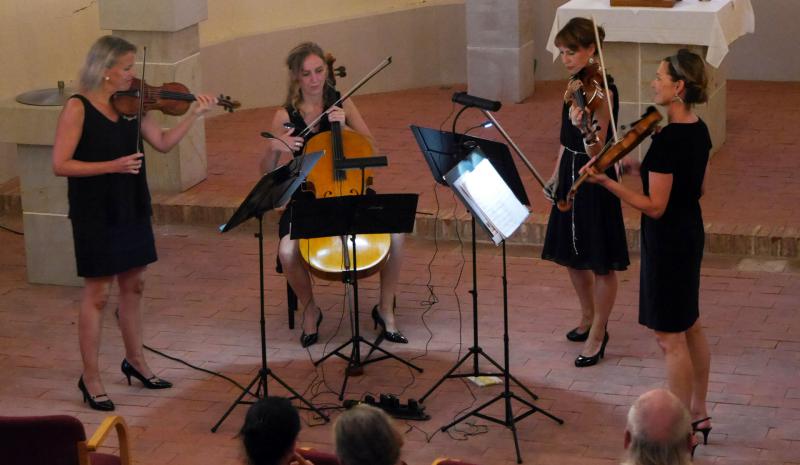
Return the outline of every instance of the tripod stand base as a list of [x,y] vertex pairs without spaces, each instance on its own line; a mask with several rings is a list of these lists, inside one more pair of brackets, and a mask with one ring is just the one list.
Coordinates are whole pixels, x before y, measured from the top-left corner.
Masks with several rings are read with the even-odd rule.
[[[292,400],[296,399],[302,402],[308,409],[313,411],[327,422],[329,422],[330,418],[308,401],[276,375],[268,368],[261,368],[259,372],[235,400],[215,425],[211,428],[211,432],[215,433],[224,421],[237,405],[244,404],[253,404],[257,400],[262,399],[268,396],[267,389],[267,378],[271,377],[287,390],[292,395],[288,398]],[[242,400],[248,394],[256,398],[256,400]],[[258,382],[255,393],[251,392],[251,388]]]
[[[344,399],[344,395],[349,376],[359,376],[363,374],[365,365],[391,358],[400,362],[411,368],[416,370],[421,373],[423,369],[400,357],[395,355],[373,343],[366,340],[361,335],[355,335],[349,340],[315,362],[314,363],[315,367],[332,356],[336,356],[348,362],[348,366],[345,370],[345,375],[339,397],[340,401]],[[371,348],[366,358],[362,360],[360,354],[360,344],[365,344]],[[351,355],[347,356],[342,353],[342,350],[352,344]],[[370,358],[370,356],[375,350],[384,354],[376,358]]]
[[[565,423],[562,419],[557,417],[525,400],[510,391],[504,391],[492,399],[473,410],[466,413],[449,424],[441,427],[441,431],[445,432],[451,427],[469,417],[473,416],[502,425],[511,430],[514,441],[517,463],[522,463],[516,428],[516,423],[534,413],[541,413],[560,424]],[[503,420],[481,413],[481,411],[500,400],[504,400],[505,417]],[[514,417],[511,405],[511,399],[515,399],[529,408],[526,412]]]

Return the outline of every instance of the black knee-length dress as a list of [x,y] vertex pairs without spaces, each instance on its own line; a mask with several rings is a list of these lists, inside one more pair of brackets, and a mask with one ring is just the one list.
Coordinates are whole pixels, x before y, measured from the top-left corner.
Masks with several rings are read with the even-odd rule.
[[655,136],[641,167],[641,176],[645,195],[650,193],[649,172],[672,174],[673,178],[671,191],[665,212],[659,219],[653,219],[643,214],[641,220],[641,254],[639,323],[652,329],[665,332],[681,332],[690,328],[699,316],[699,300],[700,268],[704,247],[704,229],[701,209],[699,201],[710,150],[712,146],[708,128],[701,119],[694,123],[680,124],[673,123],[666,126]]
[[[145,162],[143,157],[139,174],[122,174],[118,173],[68,178],[69,217],[72,225],[78,275],[82,277],[99,277],[110,276],[155,262],[157,258],[151,222],[151,200],[146,178]],[[109,119],[92,105],[83,95],[75,95],[84,105],[84,119],[81,137],[73,155],[73,159],[88,162],[99,162],[110,161],[136,152],[137,121],[122,117],[116,122]]]
[[[625,270],[629,264],[629,259],[620,200],[600,185],[584,182],[578,189],[571,211],[561,212],[555,205],[551,209],[541,258],[575,269],[588,270],[603,275],[613,271]],[[575,180],[580,177],[579,170],[590,160],[583,146],[583,137],[579,129],[572,125],[569,119],[569,105],[565,104],[562,109],[562,119],[560,141],[565,148],[561,158],[558,170],[558,186],[556,194],[558,199],[565,199]],[[615,85],[609,84],[613,94],[613,109],[615,120],[618,112],[618,93]],[[611,167],[604,173],[616,180],[615,168]],[[607,132],[607,140],[614,138],[610,127]]]

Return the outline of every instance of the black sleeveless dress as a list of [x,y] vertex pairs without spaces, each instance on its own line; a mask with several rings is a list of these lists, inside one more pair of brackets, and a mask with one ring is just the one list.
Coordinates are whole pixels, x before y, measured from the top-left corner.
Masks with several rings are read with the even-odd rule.
[[[137,175],[116,173],[82,177],[68,177],[69,216],[72,226],[78,275],[82,277],[101,277],[110,276],[155,262],[157,258],[151,222],[151,200],[146,178],[145,162],[143,157],[141,171]],[[88,162],[99,162],[110,161],[136,152],[137,121],[121,117],[114,123],[97,109],[83,95],[73,95],[84,105],[84,119],[81,137],[73,155],[73,159]]]
[[666,126],[655,136],[641,167],[641,176],[645,195],[650,195],[649,172],[672,174],[673,181],[665,213],[657,220],[642,214],[641,221],[641,254],[639,323],[653,330],[667,332],[682,332],[690,328],[699,316],[699,301],[700,269],[704,247],[704,225],[699,200],[712,144],[708,129],[702,119],[694,123],[680,124],[672,123]]
[[[584,183],[578,188],[571,211],[562,212],[554,205],[551,209],[541,258],[575,269],[588,270],[603,275],[613,271],[625,270],[630,263],[620,200],[603,187],[595,184]],[[579,170],[590,160],[584,149],[582,133],[569,121],[569,105],[565,103],[562,109],[562,118],[560,141],[565,148],[559,164],[557,198],[565,199],[574,181],[580,177]],[[609,86],[613,93],[613,113],[616,121],[619,107],[618,92],[609,75]],[[612,179],[618,179],[612,165],[605,173]],[[605,140],[614,138],[610,127]]]
[[[293,207],[293,200],[302,195],[309,195],[303,193],[302,189],[298,189],[293,195],[292,199],[287,207],[283,212],[279,221],[279,226],[278,230],[280,239],[290,233],[290,228],[291,210]],[[285,106],[284,108],[287,112],[289,116],[289,120],[294,126],[294,130],[291,136],[297,136],[306,129],[307,125],[300,111],[291,106]],[[293,153],[295,157],[303,154],[305,145],[311,138],[320,133],[331,130],[331,125],[327,117],[328,116],[324,116],[319,123],[317,132],[311,131],[304,136],[303,148]]]

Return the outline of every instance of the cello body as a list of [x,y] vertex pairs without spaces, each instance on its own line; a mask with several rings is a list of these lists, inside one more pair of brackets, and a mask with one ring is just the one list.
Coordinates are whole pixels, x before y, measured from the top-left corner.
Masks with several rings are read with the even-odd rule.
[[[309,140],[305,148],[306,153],[324,150],[325,154],[317,163],[307,177],[308,189],[318,198],[336,197],[346,195],[362,195],[367,186],[372,185],[371,170],[335,170],[335,162],[345,158],[358,158],[371,156],[375,153],[372,145],[366,137],[354,131],[342,129],[338,123],[332,123],[331,131],[322,132]],[[356,234],[356,247],[355,258],[353,252],[353,244],[350,236],[334,236],[299,240],[300,253],[312,274],[326,280],[341,280],[346,272],[352,267],[352,263],[356,262],[358,279],[369,276],[379,271],[390,254],[391,234]]]

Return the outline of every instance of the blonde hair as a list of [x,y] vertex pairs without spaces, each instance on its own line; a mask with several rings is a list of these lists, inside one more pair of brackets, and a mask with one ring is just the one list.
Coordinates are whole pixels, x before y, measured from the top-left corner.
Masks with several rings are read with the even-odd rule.
[[325,62],[325,56],[321,47],[317,44],[313,42],[304,42],[294,47],[290,52],[286,60],[286,64],[289,70],[289,87],[284,105],[295,108],[302,102],[303,98],[299,83],[299,80],[303,64],[306,58],[311,55],[316,55]]
[[399,461],[403,438],[386,413],[379,409],[368,405],[359,405],[341,414],[334,425],[334,433],[336,454],[342,465],[396,465]]
[[84,64],[79,74],[79,85],[82,92],[93,90],[101,86],[106,70],[112,68],[121,56],[131,52],[136,53],[137,49],[136,46],[121,38],[107,35],[100,38],[93,44],[88,53]]

